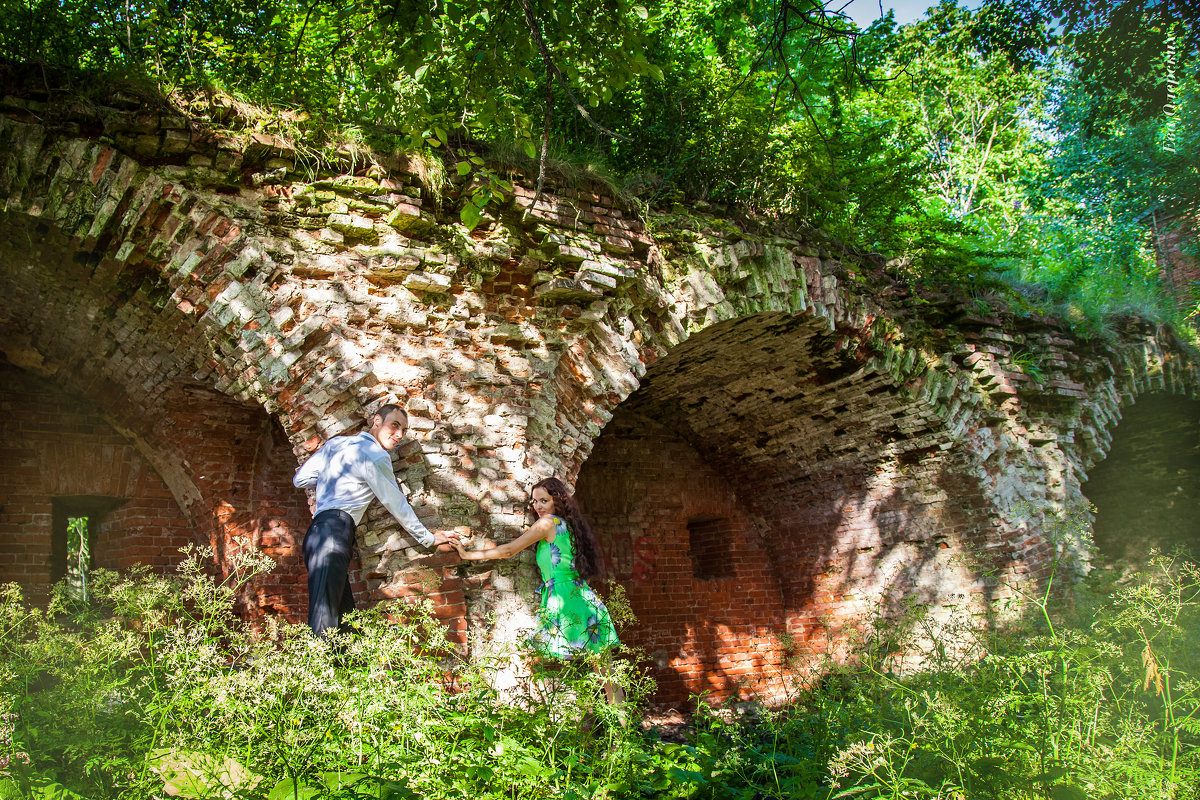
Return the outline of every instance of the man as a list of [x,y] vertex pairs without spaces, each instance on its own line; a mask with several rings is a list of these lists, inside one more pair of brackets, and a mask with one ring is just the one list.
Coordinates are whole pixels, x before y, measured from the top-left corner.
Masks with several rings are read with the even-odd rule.
[[386,404],[371,416],[368,429],[356,435],[334,437],[319,448],[296,472],[293,482],[297,488],[316,488],[314,518],[305,535],[303,553],[308,574],[309,604],[309,624],[315,635],[340,626],[344,615],[355,608],[348,572],[357,526],[373,499],[378,498],[404,528],[426,548],[459,541],[456,534],[432,533],[421,523],[397,483],[391,464],[390,451],[404,438],[408,425],[407,413],[397,405]]

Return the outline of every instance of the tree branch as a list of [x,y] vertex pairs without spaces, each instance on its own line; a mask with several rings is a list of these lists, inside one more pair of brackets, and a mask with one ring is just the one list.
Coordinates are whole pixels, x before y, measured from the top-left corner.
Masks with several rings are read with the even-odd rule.
[[998,129],[999,119],[999,114],[994,115],[992,130],[985,151],[980,161],[967,196],[963,211],[963,217],[970,213],[974,195],[985,166],[990,156],[990,152]]
[[542,196],[548,156],[548,150],[552,117],[552,94],[553,82],[552,71],[547,61],[546,72],[546,104],[543,123],[543,133],[538,168],[538,178],[534,197],[530,207],[531,211],[535,209]]
[[536,18],[529,0],[520,0],[532,39],[548,69],[582,117],[597,131],[617,140],[629,142],[630,138],[612,131],[601,125],[593,119],[585,107],[578,101],[565,78],[553,60],[543,37],[541,27]]

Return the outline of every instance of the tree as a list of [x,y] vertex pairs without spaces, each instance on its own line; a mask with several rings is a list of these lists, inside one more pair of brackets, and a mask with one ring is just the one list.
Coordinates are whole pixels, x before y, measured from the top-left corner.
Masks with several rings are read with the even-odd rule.
[[1072,66],[1079,85],[1088,87],[1097,103],[1084,120],[1089,133],[1093,127],[1102,129],[1108,120],[1142,121],[1159,116],[1177,101],[1176,88],[1187,77],[1195,78],[1200,48],[1200,6],[1190,0],[1036,0],[1038,9],[1056,18],[1063,25],[1067,60]]

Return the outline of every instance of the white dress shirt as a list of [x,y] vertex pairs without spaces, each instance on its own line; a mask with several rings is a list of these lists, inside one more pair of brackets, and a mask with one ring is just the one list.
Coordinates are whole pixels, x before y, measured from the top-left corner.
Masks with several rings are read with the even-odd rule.
[[330,509],[342,510],[350,514],[357,526],[373,499],[377,498],[412,536],[426,547],[433,547],[434,536],[420,521],[398,485],[392,468],[390,455],[369,432],[364,431],[354,436],[336,436],[327,441],[296,471],[293,482],[297,488],[316,488],[315,515]]

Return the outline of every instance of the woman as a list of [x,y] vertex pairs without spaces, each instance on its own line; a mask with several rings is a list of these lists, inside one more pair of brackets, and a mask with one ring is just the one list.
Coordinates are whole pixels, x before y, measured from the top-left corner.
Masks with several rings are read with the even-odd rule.
[[[532,489],[530,506],[538,519],[515,540],[482,550],[469,551],[456,541],[455,546],[463,560],[477,561],[509,558],[537,543],[536,560],[541,573],[539,627],[533,637],[534,646],[542,652],[568,660],[584,651],[602,653],[619,644],[608,609],[584,580],[598,573],[597,547],[589,526],[562,480],[552,477],[539,481]],[[610,703],[615,700],[615,691],[610,681],[605,687]]]

